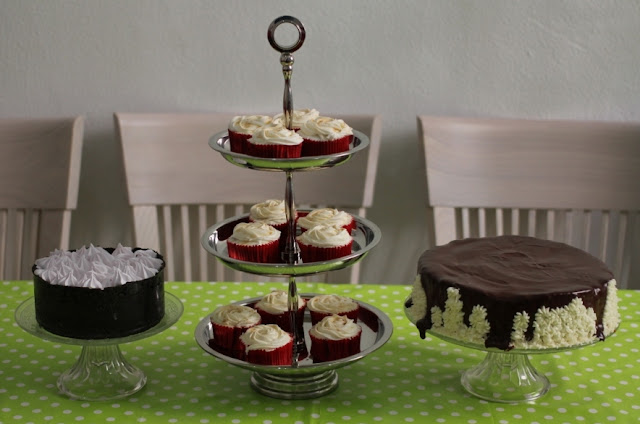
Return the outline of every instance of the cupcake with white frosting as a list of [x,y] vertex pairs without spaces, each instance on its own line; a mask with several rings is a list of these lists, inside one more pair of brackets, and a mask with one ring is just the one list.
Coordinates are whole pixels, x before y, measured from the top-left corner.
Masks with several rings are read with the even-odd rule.
[[303,138],[302,151],[301,156],[315,156],[328,155],[348,151],[350,144],[353,139],[353,129],[342,120],[326,117],[319,117],[303,124],[298,133]]
[[326,362],[341,359],[359,353],[362,330],[361,326],[345,316],[335,315],[331,315],[324,318],[310,329],[309,334],[311,342],[311,346],[310,353],[314,362]]
[[346,229],[350,233],[356,226],[355,220],[351,214],[334,208],[318,208],[320,209],[315,209],[298,219],[297,224],[302,232],[306,231],[318,225],[328,225]]
[[346,229],[333,226],[323,225],[318,225],[304,232],[296,238],[300,250],[300,254],[303,262],[317,262],[333,260],[351,254],[353,242],[353,238]]
[[242,360],[243,352],[239,339],[242,334],[248,329],[261,323],[261,317],[252,307],[241,305],[231,304],[221,306],[214,310],[210,317],[213,333],[213,347],[224,353]]
[[[289,333],[293,333],[291,326],[291,319],[288,306],[288,292],[281,290],[274,290],[261,298],[254,306],[257,312],[261,316],[263,324],[275,324]],[[296,314],[296,328],[300,331],[302,330],[306,300],[298,295],[298,306]]]
[[243,261],[265,263],[280,263],[279,243],[281,233],[270,225],[258,222],[241,222],[236,225],[233,230],[233,234],[227,239],[227,246],[229,257]]
[[244,355],[244,360],[250,363],[262,365],[291,365],[293,352],[293,338],[290,334],[274,324],[260,324],[249,329],[240,336],[240,340]]
[[287,129],[280,123],[275,123],[271,122],[255,130],[252,136],[247,141],[247,149],[246,153],[252,156],[267,158],[299,158],[301,154],[303,138],[292,130]]
[[231,151],[239,153],[246,153],[246,145],[247,141],[253,134],[256,129],[273,121],[270,116],[262,115],[240,115],[232,118],[228,125],[228,131]]
[[313,326],[327,316],[334,315],[342,315],[353,320],[356,323],[360,309],[359,303],[348,297],[331,294],[326,295],[317,295],[307,301],[307,308],[310,312],[311,322]]
[[[315,119],[319,117],[319,112],[315,109],[306,108],[300,109],[293,110],[292,115],[292,129],[296,131],[300,129],[307,121]],[[285,125],[284,120],[284,114],[280,113],[273,117],[273,121],[281,123],[283,125]]]
[[[288,229],[288,221],[286,216],[284,200],[268,199],[269,200],[252,205],[250,209],[249,218],[250,222],[259,222],[268,224],[281,232],[280,242],[281,248],[285,245],[287,239]],[[295,221],[297,217],[297,212],[293,220]]]

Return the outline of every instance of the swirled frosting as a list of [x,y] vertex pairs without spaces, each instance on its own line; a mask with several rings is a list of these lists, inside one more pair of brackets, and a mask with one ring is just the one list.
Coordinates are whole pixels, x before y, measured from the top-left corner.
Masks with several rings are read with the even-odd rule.
[[252,134],[258,128],[264,125],[268,124],[272,122],[272,118],[270,116],[262,115],[245,115],[241,116],[236,116],[229,122],[228,129],[235,132],[243,134]]
[[232,305],[223,305],[214,310],[210,318],[211,322],[220,325],[228,327],[248,327],[256,325],[260,323],[261,319],[260,315],[252,308],[248,306],[231,304]]
[[350,298],[333,294],[327,295],[316,295],[307,302],[307,307],[311,310],[324,313],[342,313],[351,311],[358,308],[358,303],[354,300]]
[[261,324],[250,328],[240,336],[240,339],[245,346],[245,351],[260,350],[271,351],[290,343],[292,339],[291,335],[283,330],[278,326],[274,324]]
[[280,239],[280,231],[265,223],[257,222],[252,222],[246,223],[242,222],[237,224],[234,228],[232,236],[228,239],[233,243],[245,245],[259,245],[276,240]]
[[[301,128],[302,125],[309,120],[313,120],[319,117],[319,112],[315,109],[304,108],[306,109],[297,109],[292,112],[292,128]],[[284,125],[284,115],[285,114],[281,113],[274,116],[273,119],[274,122],[278,122]]]
[[316,141],[336,140],[353,134],[352,128],[346,124],[343,120],[326,117],[319,117],[319,118],[305,122],[300,128],[299,133],[303,138]]
[[133,251],[132,247],[125,247],[120,244],[110,253],[106,250],[91,244],[88,248],[84,246],[74,251],[68,251],[57,249],[51,252],[49,256],[37,259],[35,263],[36,267],[34,273],[51,284],[72,287],[81,287],[101,289],[123,285],[128,282],[143,280],[156,275],[163,264],[163,260],[158,257],[155,251],[148,249],[140,249]]
[[[275,290],[262,297],[260,301],[256,303],[255,307],[272,314],[280,314],[284,312],[288,311],[288,292],[281,290]],[[306,300],[299,296],[298,299],[298,308],[302,308],[306,304]]]
[[317,225],[298,236],[297,240],[302,243],[318,247],[330,247],[345,246],[353,240],[347,230],[333,226],[321,225]]
[[300,227],[305,229],[309,229],[321,224],[339,227],[346,226],[352,222],[353,218],[349,213],[332,208],[319,208],[321,209],[316,209],[310,212],[305,216],[299,218],[297,222]]
[[345,316],[335,315],[331,315],[324,318],[310,329],[309,334],[317,338],[321,339],[338,340],[349,339],[354,337],[361,333],[362,329],[360,325],[356,324],[353,320]]
[[303,141],[302,137],[292,130],[287,129],[280,123],[274,123],[272,122],[256,129],[253,133],[252,137],[248,140],[250,143],[262,145],[289,145],[294,146],[302,143]]
[[271,225],[281,224],[287,222],[285,210],[285,205],[283,200],[270,199],[254,205],[250,208],[250,219],[254,221],[259,221]]

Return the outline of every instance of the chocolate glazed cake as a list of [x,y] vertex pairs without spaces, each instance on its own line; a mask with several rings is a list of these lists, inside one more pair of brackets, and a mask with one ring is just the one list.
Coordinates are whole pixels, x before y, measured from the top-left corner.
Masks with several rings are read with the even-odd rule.
[[488,347],[506,350],[514,348],[533,349],[562,347],[602,340],[616,329],[619,323],[615,280],[612,273],[602,261],[581,250],[562,243],[521,236],[501,236],[458,240],[424,252],[418,261],[418,275],[411,298],[406,305],[423,339],[427,329],[464,342],[481,343]]

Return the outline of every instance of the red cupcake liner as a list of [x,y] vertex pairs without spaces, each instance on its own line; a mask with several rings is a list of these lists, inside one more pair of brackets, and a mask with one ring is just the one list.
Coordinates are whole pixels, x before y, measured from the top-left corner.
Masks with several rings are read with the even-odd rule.
[[221,325],[212,322],[212,328],[214,336],[214,348],[224,354],[239,359],[244,359],[244,347],[239,338],[250,327],[233,327]]
[[311,320],[312,325],[314,325],[320,321],[324,318],[331,315],[336,315],[345,316],[351,319],[356,323],[359,315],[360,309],[359,304],[354,310],[343,312],[324,312],[314,311],[309,309]]
[[246,145],[246,154],[257,157],[270,158],[298,158],[301,156],[302,148],[302,143],[295,145],[286,145],[264,144],[255,144],[248,141]]
[[313,362],[326,362],[341,359],[356,354],[360,352],[360,345],[362,330],[357,335],[351,338],[339,340],[321,339],[310,334],[311,344],[310,353],[313,359]]
[[[292,331],[290,316],[288,312],[284,312],[280,314],[273,314],[256,307],[256,311],[261,315],[261,324],[275,324],[279,326],[282,330],[287,332],[293,334],[293,329]],[[296,314],[296,326],[299,331],[303,328],[305,306],[300,307]]]
[[335,140],[320,141],[308,139],[303,139],[301,156],[317,156],[328,155],[348,151],[351,143],[353,139],[353,135],[348,135]]
[[228,130],[230,149],[232,152],[241,153],[245,154],[247,149],[246,147],[248,143],[247,140],[251,138],[251,134],[240,133],[230,130]]
[[[249,363],[261,365],[292,365],[293,345],[293,338],[287,344],[272,350],[251,350],[246,352],[245,359]],[[244,349],[244,344],[242,342],[243,347]]]
[[300,249],[300,254],[303,262],[318,262],[336,259],[351,254],[351,251],[353,242],[352,240],[347,244],[342,246],[332,247],[318,247],[302,243],[303,242],[298,241],[298,245]]
[[279,263],[281,262],[279,250],[280,240],[275,240],[259,245],[243,245],[234,243],[227,239],[227,245],[229,257],[243,261],[263,263]]

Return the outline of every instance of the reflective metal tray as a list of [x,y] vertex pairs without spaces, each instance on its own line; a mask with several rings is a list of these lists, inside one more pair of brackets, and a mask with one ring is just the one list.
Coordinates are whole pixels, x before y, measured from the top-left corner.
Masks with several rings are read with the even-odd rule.
[[[240,222],[248,222],[249,215],[245,214],[230,218],[207,229],[201,237],[201,243],[205,250],[212,254],[232,269],[244,272],[268,276],[302,276],[341,269],[353,265],[364,257],[381,240],[381,230],[370,221],[360,217],[352,215],[356,221],[356,228],[352,234],[354,240],[351,254],[331,261],[292,264],[280,263],[258,263],[242,261],[229,257],[226,243],[226,239],[230,237],[236,224]],[[305,212],[303,209],[298,212]]]
[[210,138],[209,144],[212,149],[222,154],[225,159],[236,166],[252,169],[268,171],[308,171],[326,168],[341,164],[349,160],[353,154],[366,148],[370,142],[368,137],[360,131],[353,130],[353,140],[348,151],[329,155],[310,157],[305,157],[288,159],[276,158],[262,158],[239,153],[231,151],[229,139],[227,131],[217,133]]

